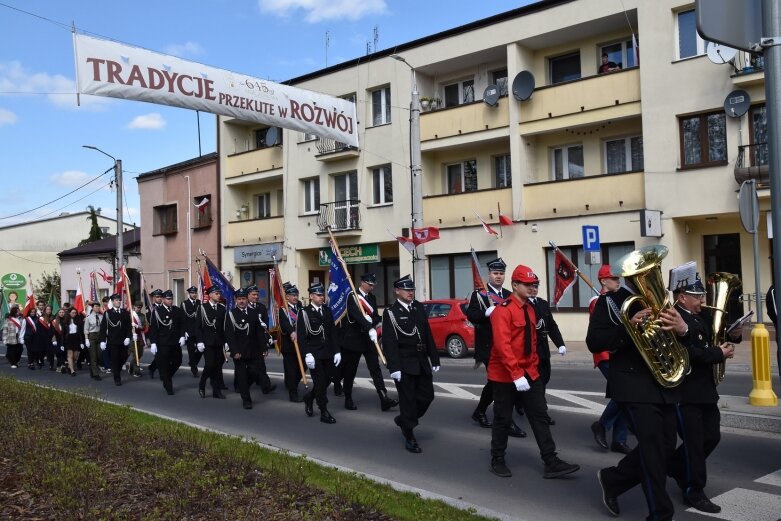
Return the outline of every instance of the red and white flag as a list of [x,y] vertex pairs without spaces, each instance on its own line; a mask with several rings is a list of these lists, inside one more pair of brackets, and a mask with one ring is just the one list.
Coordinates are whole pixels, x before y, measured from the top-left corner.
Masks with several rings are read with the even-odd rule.
[[497,238],[498,238],[499,234],[496,230],[491,227],[485,220],[483,220],[481,216],[475,211],[476,212],[474,212],[481,224],[482,224],[484,231],[490,235],[492,235]]
[[109,284],[111,284],[115,281],[113,281],[113,276],[108,274],[101,268],[99,273],[96,274],[101,277],[101,279],[105,282]]
[[416,245],[412,239],[402,236],[394,236],[397,240],[405,249],[411,253],[415,250]]
[[497,202],[498,216],[500,226],[512,226],[513,222],[511,218],[507,216],[502,214],[499,204]]
[[34,292],[30,273],[28,275],[26,293],[26,302],[25,306],[22,311],[22,315],[26,315],[36,306],[35,301]]
[[412,229],[412,240],[415,245],[420,245],[440,238],[438,227],[423,227],[425,228]]
[[85,306],[83,292],[81,274],[78,270],[78,284],[75,297],[73,304],[73,308],[76,309],[79,314],[84,314],[85,310]]
[[554,306],[558,306],[558,304],[572,285],[574,285],[577,273],[577,269],[567,257],[562,253],[560,249],[556,248],[554,264],[555,282],[553,301]]

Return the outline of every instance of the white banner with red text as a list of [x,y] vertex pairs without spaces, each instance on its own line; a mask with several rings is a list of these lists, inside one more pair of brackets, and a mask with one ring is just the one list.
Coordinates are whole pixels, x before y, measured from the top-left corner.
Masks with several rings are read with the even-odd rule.
[[78,93],[141,101],[196,110],[313,134],[358,147],[358,138],[355,104],[348,100],[215,68],[148,50],[74,33],[74,43]]

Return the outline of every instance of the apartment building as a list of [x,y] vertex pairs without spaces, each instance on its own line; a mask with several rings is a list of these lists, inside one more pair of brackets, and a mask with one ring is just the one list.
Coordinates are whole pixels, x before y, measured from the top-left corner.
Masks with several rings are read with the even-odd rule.
[[[553,294],[553,241],[595,282],[598,265],[587,265],[582,246],[582,225],[599,226],[602,262],[611,263],[627,251],[650,244],[664,244],[671,250],[661,269],[695,259],[701,272],[728,271],[741,275],[746,299],[754,287],[752,239],[740,226],[736,176],[763,172],[767,163],[762,57],[739,52],[732,63],[715,65],[706,57],[706,44],[696,34],[694,4],[673,0],[546,0],[292,79],[289,84],[354,100],[360,128],[360,147],[220,116],[218,126],[223,238],[221,264],[243,283],[267,284],[267,269],[276,258],[284,276],[302,287],[326,277],[327,226],[331,225],[355,276],[368,270],[377,273],[380,306],[392,300],[392,280],[412,270],[412,256],[393,239],[410,228],[411,208],[409,105],[413,78],[407,65],[391,57],[398,54],[413,68],[424,108],[420,118],[424,225],[439,227],[440,239],[425,244],[426,294],[417,298],[465,297],[471,289],[470,245],[483,260],[500,255],[511,266],[522,262],[534,268],[545,282],[541,295]],[[566,339],[581,340],[585,335],[591,290],[581,281],[562,300],[557,317]],[[764,217],[769,208],[769,189],[759,190],[761,207],[760,250],[763,289],[770,285],[769,240]],[[735,89],[744,89],[752,99],[748,113],[738,118],[724,114],[725,98]],[[529,98],[519,101],[511,89],[519,73],[535,78]],[[499,210],[515,222],[502,228],[500,239],[486,233],[478,216],[497,229]],[[499,88],[500,98],[493,106],[482,99],[489,84]],[[732,315],[754,305],[734,298]]]

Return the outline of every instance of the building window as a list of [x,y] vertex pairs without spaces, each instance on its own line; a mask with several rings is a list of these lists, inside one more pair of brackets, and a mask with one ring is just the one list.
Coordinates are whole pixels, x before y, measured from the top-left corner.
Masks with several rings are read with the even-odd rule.
[[264,128],[255,130],[255,143],[256,149],[261,149],[282,144],[282,134],[281,128],[273,127]]
[[320,187],[319,178],[312,178],[310,179],[303,180],[304,208],[306,214],[319,212],[320,200]]
[[100,227],[101,232],[104,237],[108,235],[109,233],[109,227]]
[[[587,311],[591,298],[596,295],[581,278],[577,276],[577,281],[562,298],[558,305],[558,310],[581,311]],[[582,246],[559,246],[563,253],[593,281],[597,281],[597,272],[600,265],[586,265],[583,250]],[[613,264],[622,256],[634,250],[634,243],[615,243],[611,244],[603,243],[601,247],[601,264]],[[547,290],[548,300],[552,302],[555,285],[555,268],[554,264],[555,252],[552,248],[546,248],[547,284]]]
[[446,166],[447,178],[447,194],[456,194],[464,192],[471,192],[477,190],[477,175],[476,160],[473,159]]
[[462,104],[474,102],[474,79],[469,79],[444,86],[445,103],[445,107],[457,106]]
[[[431,294],[431,299],[452,298],[467,298],[474,289],[471,264],[471,254],[436,255],[428,256],[430,268]],[[496,251],[489,251],[476,254],[482,270],[486,271],[485,263],[497,257]]]
[[371,92],[372,106],[372,120],[374,126],[390,123],[391,121],[391,91],[390,86],[378,89]]
[[636,171],[642,171],[644,167],[643,148],[643,139],[641,135],[623,138],[607,140],[604,143],[605,172],[609,174]]
[[305,132],[300,134],[301,136],[301,142],[312,141],[318,139],[318,138],[317,134]]
[[694,9],[678,12],[676,16],[677,20],[678,54],[677,58],[680,59],[705,54],[705,43],[700,37],[697,32],[696,25],[696,13]]
[[581,78],[580,51],[569,54],[549,59],[550,71],[550,83],[554,84],[567,81],[576,80]]
[[209,194],[193,197],[193,204],[195,208],[195,216],[193,226],[193,228],[201,228],[210,226],[212,222],[212,212],[211,195]]
[[508,95],[508,73],[506,68],[501,70],[495,71],[492,72],[492,82],[498,87],[500,96],[504,96]]
[[277,211],[275,215],[279,216],[283,216],[284,214],[284,205],[285,207],[284,198],[284,190],[277,190]]
[[372,168],[373,199],[372,201],[374,205],[378,205],[389,204],[393,202],[392,177],[392,169],[390,165],[383,166]]
[[507,188],[512,186],[511,175],[511,156],[509,154],[494,157],[495,188]]
[[255,205],[256,211],[255,218],[260,219],[265,218],[269,218],[271,215],[271,193],[263,193],[255,195]]
[[155,235],[160,235],[176,233],[177,231],[177,207],[176,203],[171,205],[165,205],[154,207],[154,226],[153,230]]
[[559,180],[581,178],[584,176],[584,170],[583,145],[572,145],[552,149],[551,154],[551,176],[552,180]]
[[637,61],[633,41],[631,39],[623,41],[601,46],[599,55],[598,72],[609,72],[601,70],[602,64],[602,55],[607,55],[608,64],[612,63],[611,67],[616,67],[620,69],[637,66]]
[[752,166],[759,166],[769,164],[768,138],[767,130],[766,109],[764,104],[751,107],[749,114],[751,126],[750,129],[751,134]]
[[724,111],[719,112],[683,117],[679,118],[680,126],[682,167],[702,166],[727,161],[726,118]]

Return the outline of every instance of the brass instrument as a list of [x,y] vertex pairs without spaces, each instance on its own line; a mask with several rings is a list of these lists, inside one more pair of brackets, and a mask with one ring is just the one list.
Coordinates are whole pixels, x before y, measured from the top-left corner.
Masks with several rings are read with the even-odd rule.
[[[701,307],[711,309],[713,313],[712,330],[712,347],[717,350],[721,344],[727,341],[726,336],[727,318],[726,307],[732,292],[741,286],[741,282],[738,276],[724,272],[716,272],[709,275],[707,279],[707,293],[706,300],[707,304]],[[723,361],[713,365],[713,376],[716,386],[724,379],[726,366],[726,362]]]
[[[620,271],[623,277],[635,287],[638,293],[626,299],[621,308],[620,317],[623,324],[658,384],[665,388],[673,388],[680,384],[690,369],[688,353],[678,340],[675,332],[663,330],[659,315],[664,310],[672,308],[672,304],[661,273],[661,261],[669,252],[665,246],[655,245],[641,248],[623,256],[616,264],[616,272]],[[631,323],[628,313],[631,307],[639,302],[651,309],[651,314],[646,321],[636,326]]]

